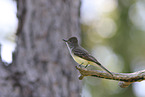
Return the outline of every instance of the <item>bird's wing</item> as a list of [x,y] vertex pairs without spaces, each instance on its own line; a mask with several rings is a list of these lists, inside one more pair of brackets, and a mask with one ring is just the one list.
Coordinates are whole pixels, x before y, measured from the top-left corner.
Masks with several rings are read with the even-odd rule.
[[80,57],[86,60],[91,61],[97,63],[98,63],[99,66],[99,62],[92,56],[84,49],[82,48],[76,48],[72,50],[74,54],[75,55]]
[[94,62],[100,66],[101,68],[105,70],[113,76],[113,74],[107,69],[102,65],[92,56],[84,49],[82,48],[74,48],[76,49],[72,49],[72,50],[74,54],[75,55],[80,57],[89,61]]

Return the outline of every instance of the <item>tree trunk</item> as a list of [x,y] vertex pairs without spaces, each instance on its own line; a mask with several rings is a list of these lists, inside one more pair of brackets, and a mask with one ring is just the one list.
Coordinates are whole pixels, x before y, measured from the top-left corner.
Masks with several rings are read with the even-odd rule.
[[17,35],[17,45],[15,53],[13,59],[13,64],[8,67],[1,66],[2,71],[2,75],[0,75],[0,97],[80,97],[79,92],[80,94],[79,87],[80,87],[77,72],[75,68],[75,62],[71,58],[65,44],[62,40],[70,37],[75,36],[79,37],[80,32],[79,21],[79,11],[80,1],[78,0],[21,0],[17,0],[18,7],[18,11],[17,15],[19,20]]

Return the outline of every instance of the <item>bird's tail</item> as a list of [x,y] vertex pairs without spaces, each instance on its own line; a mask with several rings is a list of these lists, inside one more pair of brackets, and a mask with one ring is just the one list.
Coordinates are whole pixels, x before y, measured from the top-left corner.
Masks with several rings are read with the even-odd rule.
[[113,76],[113,74],[111,72],[98,62],[95,63],[97,64],[103,69]]

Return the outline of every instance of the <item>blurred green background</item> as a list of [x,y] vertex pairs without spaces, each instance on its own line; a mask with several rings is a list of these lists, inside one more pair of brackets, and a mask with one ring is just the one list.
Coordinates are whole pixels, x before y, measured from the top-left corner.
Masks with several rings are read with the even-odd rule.
[[[82,0],[81,5],[80,14],[81,18],[80,23],[81,21],[82,36],[81,34],[82,40],[82,46],[94,55],[98,60],[101,63],[112,72],[122,72],[127,73],[142,70],[145,68],[145,0],[88,0]],[[135,83],[124,89],[120,88],[118,85],[118,81],[115,81],[97,78],[89,77],[84,77],[83,83],[82,94],[81,92],[82,97],[145,97],[145,81],[141,82]],[[11,52],[14,51],[15,45],[15,36],[14,34],[16,30],[18,22],[16,16],[17,9],[16,8],[16,3],[12,0],[0,0],[0,10],[1,14],[0,17],[0,41],[2,45],[2,56],[4,60],[10,63],[12,61],[11,56],[12,58]]]
[[[142,70],[145,68],[145,0],[91,0],[82,0],[81,13],[81,17],[82,39],[82,46],[88,50],[106,67],[111,71],[114,72],[122,72],[127,73]],[[131,85],[127,88],[123,89],[118,86],[118,82],[116,81],[102,79],[96,78],[88,77],[84,79],[84,81],[82,94],[83,96],[81,97],[145,97],[145,82],[135,83]]]

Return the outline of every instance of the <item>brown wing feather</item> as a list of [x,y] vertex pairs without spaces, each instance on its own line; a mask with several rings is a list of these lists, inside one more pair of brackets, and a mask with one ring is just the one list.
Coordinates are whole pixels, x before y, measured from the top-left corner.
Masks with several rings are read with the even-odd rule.
[[72,50],[74,54],[75,55],[87,60],[90,61],[97,63],[99,65],[101,64],[92,56],[84,49],[82,48],[76,48]]
[[103,66],[92,56],[84,49],[80,47],[78,48],[72,49],[72,51],[74,54],[75,55],[80,57],[89,61],[95,62],[97,64],[103,69],[105,70],[113,76],[113,74],[107,69]]

